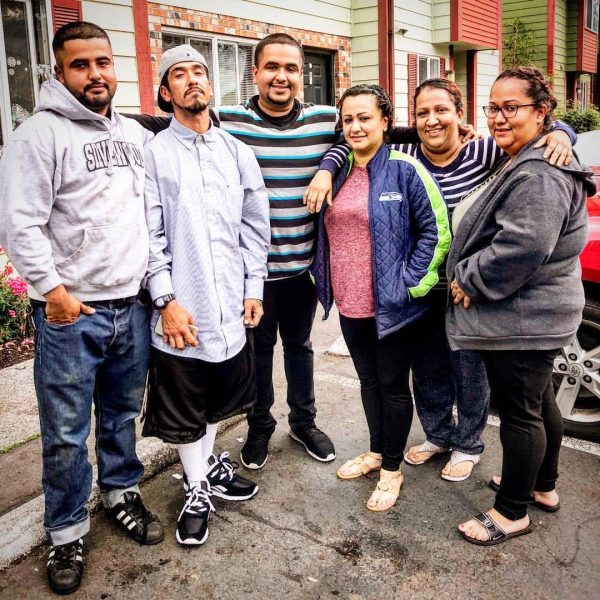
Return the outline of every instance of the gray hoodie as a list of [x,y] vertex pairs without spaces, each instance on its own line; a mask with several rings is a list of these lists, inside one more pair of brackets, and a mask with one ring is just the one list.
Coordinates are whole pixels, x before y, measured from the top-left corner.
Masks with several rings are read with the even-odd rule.
[[43,84],[35,114],[16,130],[5,147],[0,163],[0,241],[19,273],[29,283],[29,296],[42,301],[44,295],[62,283],[68,291],[84,301],[116,299],[135,295],[145,274],[148,257],[148,235],[145,220],[143,187],[145,174],[143,146],[149,135],[135,120],[123,118],[112,109],[110,119],[86,109],[57,79],[53,78]]
[[595,192],[594,176],[575,160],[569,167],[555,168],[543,159],[544,148],[533,149],[534,141],[521,150],[513,162],[470,207],[460,223],[448,257],[447,270],[449,282],[456,278],[460,286],[473,301],[468,309],[450,302],[447,317],[447,331],[452,348],[491,350],[548,350],[560,348],[570,342],[576,333],[585,301],[578,257],[585,245],[587,237],[586,196]]

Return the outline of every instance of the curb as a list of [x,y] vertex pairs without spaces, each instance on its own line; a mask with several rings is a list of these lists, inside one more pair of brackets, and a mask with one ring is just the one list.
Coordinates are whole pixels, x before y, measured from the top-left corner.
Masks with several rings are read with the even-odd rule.
[[[46,536],[43,526],[44,496],[42,494],[0,517],[0,571],[4,570],[18,559],[30,553],[33,549],[46,541]],[[143,438],[137,442],[136,448],[138,456],[144,467],[144,473],[141,482],[156,475],[178,461],[178,454],[175,445],[166,444],[155,438]],[[94,482],[87,507],[92,514],[101,506],[100,492],[96,483],[98,467],[94,466],[93,471]],[[219,424],[217,437],[246,419],[245,415],[238,415]]]

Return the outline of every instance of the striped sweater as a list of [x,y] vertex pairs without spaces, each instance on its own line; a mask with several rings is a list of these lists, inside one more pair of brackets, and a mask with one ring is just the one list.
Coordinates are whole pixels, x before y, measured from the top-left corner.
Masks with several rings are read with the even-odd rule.
[[[450,214],[463,196],[484,181],[493,170],[498,161],[504,154],[491,136],[481,139],[472,141],[465,145],[452,163],[443,167],[439,167],[430,162],[423,153],[419,143],[403,144],[394,144],[389,147],[417,158],[434,177],[440,186]],[[329,170],[334,176],[345,160],[349,152],[349,146],[341,144],[330,151],[319,168]]]
[[259,110],[256,96],[240,105],[218,107],[214,110],[222,128],[232,135],[252,148],[258,161],[268,193],[270,208],[271,240],[268,256],[268,279],[281,279],[298,275],[309,267],[314,254],[315,220],[303,203],[303,194],[315,173],[323,156],[338,139],[340,134],[336,132],[337,112],[335,107],[296,103],[291,118],[277,119],[270,118]]

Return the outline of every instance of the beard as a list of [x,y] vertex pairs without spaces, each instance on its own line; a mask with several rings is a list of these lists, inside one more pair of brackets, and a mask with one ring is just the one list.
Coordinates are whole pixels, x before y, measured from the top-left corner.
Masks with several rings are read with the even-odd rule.
[[194,97],[187,101],[180,102],[176,102],[172,97],[171,104],[183,110],[192,114],[197,114],[202,112],[207,109],[209,105],[209,101],[204,98]]
[[101,94],[88,95],[88,91],[91,86],[85,86],[83,93],[77,92],[71,89],[67,88],[79,102],[87,108],[94,112],[96,112],[110,105],[115,93],[115,89],[110,89],[108,85],[104,84],[105,91]]

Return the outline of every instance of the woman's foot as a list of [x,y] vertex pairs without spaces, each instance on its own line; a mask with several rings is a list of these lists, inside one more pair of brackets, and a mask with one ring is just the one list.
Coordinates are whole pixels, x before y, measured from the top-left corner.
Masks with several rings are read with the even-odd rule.
[[[548,492],[533,491],[533,504],[539,508],[548,510],[551,512],[557,511],[560,506],[560,500],[556,489]],[[490,485],[494,491],[498,491],[501,483],[501,476],[494,475],[491,481],[494,485]]]
[[381,468],[380,475],[380,479],[375,490],[373,492],[367,503],[367,508],[372,511],[377,512],[384,511],[390,509],[397,501],[404,478],[401,471],[388,471]]
[[488,517],[496,528],[500,528],[505,535],[497,540],[490,539],[490,532],[479,519],[475,518],[459,525],[458,529],[468,541],[497,543],[516,536],[530,531],[530,519],[528,515],[518,520],[509,520],[494,509],[492,509],[483,514]]
[[336,473],[338,477],[343,480],[348,480],[357,478],[380,469],[382,462],[382,455],[370,451],[360,455],[353,459],[349,460],[340,467]]
[[441,477],[446,480],[454,482],[460,482],[469,478],[475,465],[480,461],[480,454],[471,455],[456,450],[451,453],[451,458],[441,472]]
[[419,445],[411,447],[404,457],[405,462],[412,465],[421,465],[428,461],[436,455],[448,452],[448,448],[438,446],[428,441],[426,441]]

